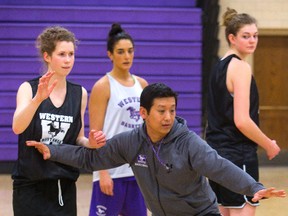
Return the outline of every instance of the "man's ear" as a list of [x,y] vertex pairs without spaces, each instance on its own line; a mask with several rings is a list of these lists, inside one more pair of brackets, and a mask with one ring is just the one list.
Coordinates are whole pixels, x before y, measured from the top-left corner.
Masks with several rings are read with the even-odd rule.
[[144,107],[140,106],[140,108],[139,113],[143,120],[145,120],[148,114],[147,115],[147,111]]

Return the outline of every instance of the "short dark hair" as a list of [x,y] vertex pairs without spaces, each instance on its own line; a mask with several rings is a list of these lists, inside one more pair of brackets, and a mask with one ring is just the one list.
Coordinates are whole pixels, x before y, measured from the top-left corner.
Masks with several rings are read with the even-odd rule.
[[147,111],[149,113],[152,106],[153,106],[154,100],[154,99],[159,98],[173,97],[175,98],[176,108],[177,106],[177,100],[178,94],[175,92],[168,86],[162,83],[154,83],[145,87],[142,92],[140,98],[140,106],[144,107]]

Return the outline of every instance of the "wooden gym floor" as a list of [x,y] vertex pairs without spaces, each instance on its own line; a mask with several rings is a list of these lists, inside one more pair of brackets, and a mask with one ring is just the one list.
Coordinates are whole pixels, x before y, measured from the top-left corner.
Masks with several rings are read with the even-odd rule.
[[[288,193],[288,166],[260,166],[260,182],[264,184],[267,188],[272,186],[278,189],[284,189]],[[92,184],[92,174],[81,174],[77,182],[78,210],[78,216],[88,216]],[[288,216],[288,197],[285,198],[274,198],[260,201],[260,205],[257,209],[256,216]],[[13,216],[12,207],[12,181],[9,174],[0,174],[0,216]]]

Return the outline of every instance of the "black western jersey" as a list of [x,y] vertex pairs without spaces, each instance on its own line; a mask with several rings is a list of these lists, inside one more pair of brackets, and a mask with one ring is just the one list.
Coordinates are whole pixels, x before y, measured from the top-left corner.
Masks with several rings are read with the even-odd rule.
[[[208,93],[208,125],[206,129],[206,139],[209,145],[218,151],[220,155],[232,161],[239,161],[241,162],[249,160],[249,158],[255,158],[257,149],[257,144],[256,144],[241,133],[237,128],[234,122],[233,100],[234,100],[233,96],[228,90],[226,84],[227,68],[232,58],[236,58],[241,59],[235,55],[231,55],[218,62],[211,74]],[[251,119],[259,126],[259,98],[256,83],[254,77],[252,75],[250,90],[250,110],[249,110]]]
[[[67,90],[64,102],[59,108],[55,107],[49,97],[43,101],[37,110],[31,122],[24,132],[18,136],[18,159],[12,175],[13,180],[25,181],[29,181],[47,179],[53,179],[66,178],[76,180],[79,176],[79,170],[69,166],[47,160],[43,160],[43,156],[34,148],[26,146],[25,142],[28,140],[34,140],[42,142],[48,145],[61,145],[62,143],[75,145],[80,130],[82,126],[81,117],[81,110],[82,90],[81,86],[67,81]],[[38,78],[28,81],[32,87],[33,97],[34,97],[37,91],[39,80]]]

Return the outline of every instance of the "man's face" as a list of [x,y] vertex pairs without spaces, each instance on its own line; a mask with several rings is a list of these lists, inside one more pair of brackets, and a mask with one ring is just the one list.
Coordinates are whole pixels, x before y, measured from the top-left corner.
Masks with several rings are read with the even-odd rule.
[[147,128],[147,131],[148,135],[152,141],[152,142],[156,142],[159,141],[167,135],[170,131],[173,125],[175,119],[176,113],[176,105],[175,98],[173,97],[167,97],[163,98],[158,98],[154,99],[153,104],[150,110],[150,111],[149,115],[146,109],[142,107],[140,107],[140,111],[141,117],[145,120]]

